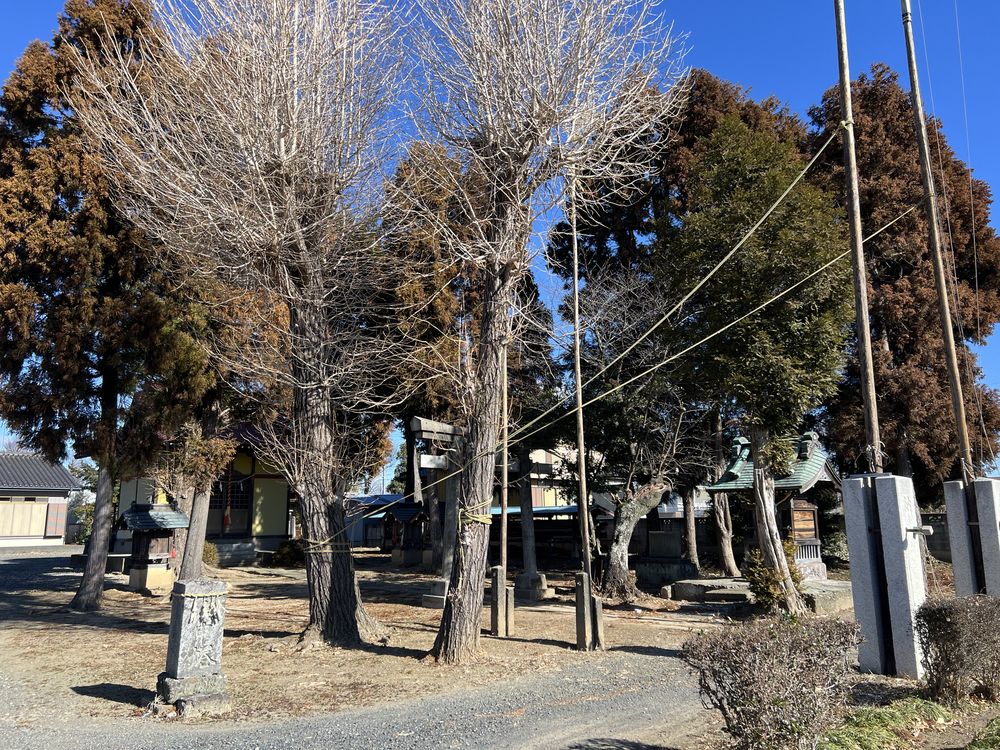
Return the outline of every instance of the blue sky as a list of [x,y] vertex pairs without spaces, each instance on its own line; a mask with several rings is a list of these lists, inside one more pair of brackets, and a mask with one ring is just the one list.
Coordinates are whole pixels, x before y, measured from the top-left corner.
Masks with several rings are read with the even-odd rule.
[[[688,33],[689,63],[750,88],[756,99],[774,94],[803,115],[837,79],[836,42],[832,0],[668,0],[660,6],[665,16],[674,20],[676,30]],[[942,119],[946,133],[957,154],[971,163],[977,176],[996,188],[1000,185],[1000,151],[993,146],[995,123],[1000,121],[1000,98],[995,73],[1000,69],[1000,47],[995,36],[1000,28],[1000,3],[995,0],[913,0],[922,80],[927,109]],[[899,71],[906,70],[899,4],[896,0],[846,0],[852,74],[857,75],[875,62],[885,62]],[[5,23],[0,26],[0,75],[6,79],[27,43],[36,38],[49,39],[63,4],[60,0],[4,0]],[[980,355],[987,383],[1000,388],[1000,336],[996,336]],[[967,144],[956,28],[956,7],[960,18],[969,126],[968,135],[972,158]]]

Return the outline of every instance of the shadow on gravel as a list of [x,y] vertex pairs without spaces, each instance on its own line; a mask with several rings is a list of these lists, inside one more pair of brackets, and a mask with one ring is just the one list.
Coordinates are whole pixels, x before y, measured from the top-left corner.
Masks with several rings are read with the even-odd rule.
[[660,745],[655,745],[637,741],[607,738],[598,738],[577,743],[567,746],[566,750],[676,750],[678,749]]
[[111,683],[100,683],[95,685],[77,686],[70,688],[77,694],[140,707],[148,705],[155,697],[155,691],[142,689],[127,685]]
[[609,651],[630,653],[642,655],[667,657],[674,658],[680,658],[682,653],[679,649],[642,645],[626,645],[622,646],[614,646],[608,649]]

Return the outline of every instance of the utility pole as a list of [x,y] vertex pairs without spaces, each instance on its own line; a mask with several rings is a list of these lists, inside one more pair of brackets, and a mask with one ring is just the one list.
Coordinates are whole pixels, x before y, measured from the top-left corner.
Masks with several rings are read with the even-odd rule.
[[881,473],[883,469],[881,444],[874,377],[867,291],[866,265],[863,247],[863,237],[853,123],[853,113],[846,26],[844,0],[834,0],[838,44],[839,82],[843,135],[843,145],[846,180],[855,300],[858,357],[867,445],[866,454],[869,473]]
[[903,26],[906,43],[912,102],[919,152],[921,173],[925,196],[925,206],[929,227],[929,242],[932,255],[951,396],[963,480],[970,489],[975,478],[958,363],[949,303],[949,296],[941,248],[937,202],[923,106],[920,91],[912,25],[911,0],[901,0]]
[[581,553],[583,564],[583,570],[588,580],[592,580],[590,545],[589,508],[586,468],[586,453],[584,427],[581,364],[580,322],[579,309],[579,276],[576,195],[576,176],[574,170],[569,179],[570,200],[569,207],[571,234],[573,273],[573,321],[575,390],[579,488],[578,511],[581,536]]
[[508,466],[509,432],[508,379],[508,363],[507,350],[509,343],[505,343],[501,354],[502,370],[502,431],[500,505],[501,509],[500,520],[501,537],[500,542],[500,566],[502,570],[503,580],[506,581],[508,558]]

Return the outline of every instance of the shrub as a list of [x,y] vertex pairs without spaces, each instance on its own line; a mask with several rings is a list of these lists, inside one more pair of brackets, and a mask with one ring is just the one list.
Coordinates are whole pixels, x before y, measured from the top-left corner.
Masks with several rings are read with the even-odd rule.
[[204,545],[202,559],[204,564],[214,567],[219,567],[219,554],[217,546],[213,543],[207,541]]
[[972,742],[967,746],[966,750],[1000,750],[1000,717],[992,719],[982,730],[976,734]]
[[959,598],[929,600],[917,611],[915,628],[923,654],[923,661],[929,696],[952,706],[973,692],[991,700],[1000,700],[1000,631],[996,628],[1000,618],[1000,599],[984,596],[974,596]]
[[722,713],[727,731],[736,741],[736,747],[746,750],[783,750],[814,746],[823,733],[837,719],[844,704],[850,652],[861,640],[856,624],[835,620],[809,620],[800,623],[787,618],[767,618],[694,637],[684,645],[683,659],[698,673],[701,697]]
[[271,556],[270,563],[271,567],[281,567],[285,568],[302,567],[305,565],[305,549],[303,540],[286,540],[280,544],[275,553]]
[[[775,571],[767,566],[759,549],[754,549],[749,553],[745,576],[748,582],[750,591],[754,596],[755,602],[769,612],[777,612],[785,601],[780,579]],[[801,595],[802,574],[794,563],[795,547],[795,542],[787,539],[783,544],[784,551],[791,575],[797,590]]]

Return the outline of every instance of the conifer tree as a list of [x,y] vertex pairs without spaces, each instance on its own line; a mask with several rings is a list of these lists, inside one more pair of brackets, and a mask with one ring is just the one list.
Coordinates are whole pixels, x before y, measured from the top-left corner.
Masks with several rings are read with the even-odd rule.
[[63,93],[73,85],[72,49],[85,49],[101,60],[108,39],[124,48],[150,23],[150,7],[136,0],[69,0],[52,43],[32,42],[2,91],[0,128],[0,306],[0,412],[27,445],[58,461],[70,452],[92,458],[98,467],[93,529],[83,581],[71,606],[85,611],[100,607],[111,526],[114,486],[124,473],[140,473],[153,457],[164,427],[182,418],[206,384],[206,379],[171,379],[176,386],[167,399],[153,399],[152,394],[163,391],[172,367],[201,372],[205,366],[198,347],[176,335],[174,308],[143,238],[110,202],[108,184],[96,159],[84,147],[76,121]]
[[[879,63],[852,84],[862,220],[867,235],[884,226],[913,207],[917,209],[864,245],[867,262],[878,411],[888,471],[914,477],[923,503],[941,498],[940,484],[957,470],[956,443],[930,254],[911,104],[894,71]],[[956,157],[936,119],[928,123],[931,152],[953,298],[958,300],[952,311],[974,458],[981,469],[992,462],[1000,429],[1000,396],[982,383],[977,357],[967,344],[983,344],[1000,318],[1000,239],[990,225],[991,191],[986,182],[970,178],[969,167]],[[855,471],[865,441],[856,358],[852,349],[846,376],[828,406],[829,434],[836,446],[844,471]],[[839,124],[839,97],[835,86],[810,113],[822,141]],[[838,152],[829,149],[823,161],[834,182],[843,180]]]

